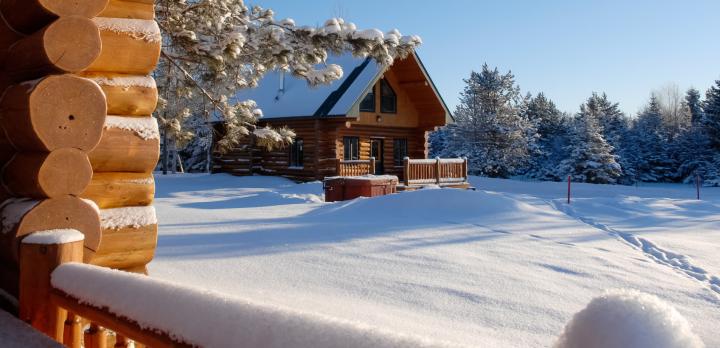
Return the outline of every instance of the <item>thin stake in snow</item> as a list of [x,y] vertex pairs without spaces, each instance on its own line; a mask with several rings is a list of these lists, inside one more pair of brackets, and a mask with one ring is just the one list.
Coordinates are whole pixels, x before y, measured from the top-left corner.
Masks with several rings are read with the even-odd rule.
[[567,204],[570,204],[571,202],[571,177],[572,176],[568,175],[567,196]]
[[696,196],[697,200],[700,200],[700,191],[701,181],[700,176],[696,174],[695,180],[696,188]]

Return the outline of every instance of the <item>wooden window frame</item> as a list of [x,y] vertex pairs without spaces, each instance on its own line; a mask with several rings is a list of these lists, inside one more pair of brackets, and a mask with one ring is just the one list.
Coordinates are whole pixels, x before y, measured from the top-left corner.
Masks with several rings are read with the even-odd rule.
[[296,138],[294,142],[289,146],[289,151],[288,168],[304,168],[304,140],[301,138]]
[[[360,104],[359,109],[360,112],[376,112],[377,108],[376,95],[375,91],[376,87],[377,86],[373,85],[370,91],[363,99]],[[373,106],[369,107],[365,108],[364,109],[363,104],[367,102],[371,102]]]
[[[404,164],[404,158],[408,156],[408,143],[407,138],[396,138],[393,142],[393,155],[394,165],[397,167],[402,167]],[[399,152],[400,148],[404,149],[403,153]],[[403,146],[399,146],[400,143]]]
[[[343,160],[360,160],[360,138],[353,136],[344,136],[343,139]],[[356,146],[351,146],[354,144]]]
[[[381,100],[380,105],[381,113],[397,114],[397,93],[396,93],[387,79],[382,79],[380,83],[380,92]],[[392,108],[386,108],[386,98],[391,98],[389,101],[391,100]],[[385,96],[385,90],[386,92],[385,86],[390,93],[390,95]]]

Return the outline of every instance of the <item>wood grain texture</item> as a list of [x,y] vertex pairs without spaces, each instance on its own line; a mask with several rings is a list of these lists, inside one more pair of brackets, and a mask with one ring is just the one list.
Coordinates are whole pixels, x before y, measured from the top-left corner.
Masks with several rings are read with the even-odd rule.
[[159,139],[144,139],[140,137],[132,131],[115,128],[109,128],[104,131],[100,143],[89,155],[94,172],[124,172],[147,173],[152,172],[157,164],[160,154],[160,146]]
[[0,11],[8,24],[16,31],[26,34],[31,34],[54,21],[59,17],[64,16],[71,16],[75,15],[87,18],[91,18],[96,16],[107,7],[108,0],[86,0],[78,1],[56,0],[4,0],[0,2]]
[[157,87],[137,86],[126,86],[108,83],[108,81],[118,81],[125,78],[141,78],[144,76],[137,76],[113,73],[83,73],[81,76],[92,79],[99,85],[105,94],[107,105],[107,114],[112,115],[137,116],[149,116],[153,113],[157,106],[158,100],[158,92]]
[[[18,223],[6,230],[0,236],[0,258],[13,263],[18,261],[20,242],[26,235],[34,232],[59,229],[76,229],[85,235],[85,250],[96,251],[101,241],[101,231],[98,211],[85,201],[73,196],[62,196],[41,201],[31,209],[20,217]],[[0,214],[5,215],[4,211],[0,210]]]
[[98,15],[101,17],[119,18],[138,19],[151,20],[155,19],[154,6],[154,1],[112,0],[111,0],[103,12]]
[[142,173],[110,172],[108,173],[98,172],[93,174],[92,180],[85,190],[80,196],[84,198],[92,200],[102,209],[114,208],[132,206],[146,206],[152,204],[155,192],[155,185],[152,173]]
[[85,70],[91,72],[119,72],[130,74],[146,75],[152,72],[155,68],[159,60],[161,49],[161,41],[148,40],[143,38],[136,34],[127,33],[115,31],[108,29],[100,29],[100,35],[102,43],[102,51],[97,59]]
[[17,82],[29,80],[52,74],[68,72],[78,72],[86,69],[100,56],[103,45],[99,30],[91,19],[75,16],[61,17],[39,31],[16,42],[10,49],[5,62],[4,70],[11,80]]
[[69,148],[63,148],[49,153],[25,152],[17,154],[6,166],[2,174],[3,183],[14,196],[37,198],[49,198],[67,195],[78,195],[84,191],[92,177],[92,168],[88,157],[86,153],[77,149]]
[[16,149],[27,151],[51,151],[62,148],[75,148],[87,151],[91,150],[99,143],[105,121],[106,109],[105,97],[99,86],[92,81],[71,75],[55,75],[30,83],[22,83],[14,85],[7,90],[0,104],[0,112],[3,116],[0,121],[10,141]]
[[154,224],[135,228],[131,226],[118,229],[103,229],[103,239],[98,249],[93,253],[86,252],[85,257],[85,262],[99,266],[121,269],[135,268],[147,265],[153,259],[157,242],[158,225]]

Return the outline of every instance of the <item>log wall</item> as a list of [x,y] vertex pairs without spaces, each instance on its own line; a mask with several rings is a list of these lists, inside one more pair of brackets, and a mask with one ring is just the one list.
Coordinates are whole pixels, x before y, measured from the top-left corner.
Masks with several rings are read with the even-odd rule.
[[158,64],[161,42],[160,30],[154,19],[153,0],[1,0],[0,6],[0,59],[0,239],[0,268],[1,288],[17,297],[20,242],[26,235],[37,231],[71,228],[84,233],[84,260],[118,268],[143,271],[154,254],[157,236],[157,222],[151,219],[145,225],[109,227],[101,220],[104,209],[151,206],[154,196],[153,170],[159,157],[159,137],[156,120],[151,117],[159,99],[155,82],[149,75]]
[[342,159],[344,154],[343,137],[359,137],[360,145],[360,160],[370,160],[372,139],[384,139],[384,173],[402,177],[403,167],[401,163],[396,166],[394,162],[394,139],[407,139],[408,155],[412,158],[428,158],[428,130],[420,128],[379,126],[352,124],[346,118],[328,119],[307,119],[266,121],[260,125],[278,128],[286,125],[295,132],[298,139],[302,139],[304,144],[304,165],[300,167],[289,167],[289,148],[278,148],[271,151],[255,147],[251,140],[247,140],[225,154],[216,154],[214,161],[214,172],[221,172],[236,175],[250,175],[254,173],[282,176],[302,181],[321,180],[326,177],[337,175],[337,159]]

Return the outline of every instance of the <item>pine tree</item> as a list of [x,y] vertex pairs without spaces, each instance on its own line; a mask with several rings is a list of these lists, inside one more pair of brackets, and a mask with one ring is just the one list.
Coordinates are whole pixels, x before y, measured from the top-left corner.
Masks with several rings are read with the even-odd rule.
[[703,119],[702,101],[700,92],[697,89],[691,88],[687,92],[684,100],[684,104],[685,112],[687,113],[692,125],[696,124]]
[[569,145],[567,149],[569,156],[561,163],[560,172],[571,176],[574,181],[601,184],[615,184],[623,172],[617,161],[617,156],[613,155],[613,147],[604,139],[602,127],[594,114],[590,113],[580,113],[575,119]]
[[657,97],[653,95],[647,106],[638,116],[636,124],[634,128],[636,145],[635,150],[639,157],[638,161],[635,165],[635,169],[637,177],[640,181],[649,182],[670,181],[675,173],[675,166],[669,152],[669,139],[665,132],[663,121],[662,108]]
[[564,153],[563,149],[567,146],[568,126],[565,115],[559,111],[553,101],[545,97],[544,93],[539,93],[537,96],[529,100],[525,112],[526,117],[537,130],[537,135],[536,150],[531,152],[532,157],[527,172],[528,176],[536,179],[557,181],[563,179],[557,172],[557,167],[563,159]]
[[717,150],[720,150],[720,80],[715,81],[716,86],[711,86],[708,91],[707,91],[703,109],[704,113],[703,120],[703,124],[708,134],[710,141],[712,147]]
[[497,177],[507,177],[513,174],[528,161],[528,150],[533,140],[534,128],[521,114],[521,98],[512,73],[502,74],[496,68],[492,70],[485,64],[480,73],[473,71],[468,79],[464,80],[466,84],[455,114],[456,125],[448,129],[447,155],[468,157],[471,173]]

